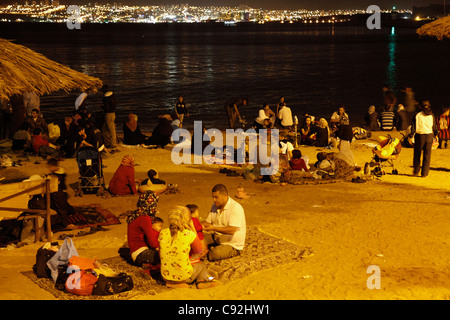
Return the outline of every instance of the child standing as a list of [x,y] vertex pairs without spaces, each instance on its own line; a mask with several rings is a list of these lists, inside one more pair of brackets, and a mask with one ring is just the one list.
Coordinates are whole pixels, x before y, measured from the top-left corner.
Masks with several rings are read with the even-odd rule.
[[447,107],[443,108],[442,113],[438,119],[437,121],[439,132],[438,136],[439,138],[439,145],[441,149],[443,149],[449,147],[450,133],[450,107]]
[[47,166],[50,173],[58,178],[58,191],[50,194],[50,202],[51,208],[59,214],[56,216],[52,216],[52,228],[54,224],[62,224],[62,227],[65,228],[71,229],[75,227],[72,223],[70,216],[76,214],[74,207],[68,203],[68,195],[66,192],[67,188],[66,181],[66,174],[64,168],[60,167],[58,160],[54,158],[47,159]]

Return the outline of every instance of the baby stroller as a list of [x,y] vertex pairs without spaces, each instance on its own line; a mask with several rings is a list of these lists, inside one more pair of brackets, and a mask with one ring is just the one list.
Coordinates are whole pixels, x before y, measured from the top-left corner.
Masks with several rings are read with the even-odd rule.
[[79,188],[76,193],[76,196],[81,196],[85,193],[88,194],[92,194],[96,193],[98,197],[99,196],[103,196],[105,192],[105,183],[102,168],[102,160],[99,152],[96,148],[90,147],[82,147],[77,153],[77,162],[79,170],[80,176]]
[[[386,173],[382,169],[383,163],[387,164],[394,169],[392,169],[392,174],[398,174],[397,170],[394,166],[394,162],[398,157],[401,151],[401,146],[400,139],[396,138],[392,138],[389,134],[388,137],[383,137],[381,136],[378,138],[380,142],[372,151],[374,155],[372,160],[370,163],[366,163],[364,169],[364,174],[372,173],[379,177]],[[370,167],[376,167],[371,172]]]

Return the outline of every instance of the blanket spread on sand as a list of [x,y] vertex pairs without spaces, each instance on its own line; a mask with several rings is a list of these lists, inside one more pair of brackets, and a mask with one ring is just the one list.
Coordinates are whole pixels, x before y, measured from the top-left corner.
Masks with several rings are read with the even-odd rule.
[[[208,273],[224,284],[231,281],[241,279],[252,274],[252,273],[277,267],[289,263],[298,262],[312,254],[312,249],[307,247],[301,247],[291,242],[267,234],[255,227],[247,227],[247,233],[246,246],[239,256],[229,259],[219,261],[211,262],[204,260]],[[124,272],[133,277],[134,288],[129,291],[109,296],[78,296],[55,289],[54,285],[51,279],[47,278],[37,278],[33,271],[27,271],[22,273],[42,288],[50,292],[58,299],[77,300],[81,299],[88,300],[129,299],[139,295],[156,295],[172,289],[166,287],[164,282],[159,272],[154,272],[151,277],[143,273],[141,268],[134,266],[119,256],[101,260],[117,273]]]
[[111,212],[107,209],[104,209],[101,205],[97,204],[92,204],[88,205],[74,206],[76,214],[69,216],[70,223],[74,224],[76,229],[79,229],[87,227],[102,226],[121,224],[120,220]]

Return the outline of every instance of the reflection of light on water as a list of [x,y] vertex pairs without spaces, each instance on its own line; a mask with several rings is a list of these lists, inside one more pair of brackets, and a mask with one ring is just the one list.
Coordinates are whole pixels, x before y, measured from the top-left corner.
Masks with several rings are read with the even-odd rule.
[[391,27],[391,33],[389,36],[388,51],[389,62],[386,69],[386,77],[387,85],[391,88],[395,88],[397,85],[396,77],[397,75],[396,54],[397,44],[396,40],[395,27]]

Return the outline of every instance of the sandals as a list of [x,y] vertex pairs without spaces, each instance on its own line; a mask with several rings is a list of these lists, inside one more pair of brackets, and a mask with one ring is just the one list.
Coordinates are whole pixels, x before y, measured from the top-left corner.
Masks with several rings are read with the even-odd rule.
[[209,281],[202,281],[197,283],[197,288],[200,289],[205,289],[215,287],[221,285],[222,283],[216,280],[213,280]]
[[166,286],[170,288],[176,289],[185,288],[190,288],[190,286],[186,283],[180,283],[170,282],[166,282]]

